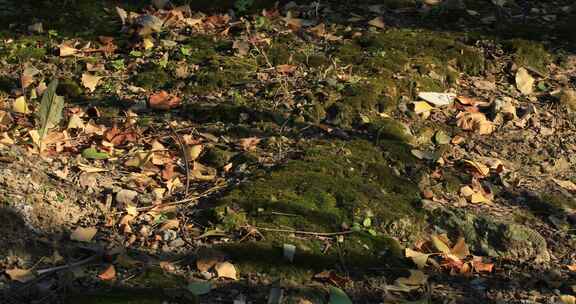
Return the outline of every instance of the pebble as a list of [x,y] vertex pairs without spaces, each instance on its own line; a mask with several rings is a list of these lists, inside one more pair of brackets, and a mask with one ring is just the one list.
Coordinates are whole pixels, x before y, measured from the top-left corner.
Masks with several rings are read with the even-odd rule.
[[177,238],[169,243],[169,246],[174,248],[181,247],[184,245],[185,245],[185,241],[180,238]]
[[177,233],[173,230],[165,230],[162,237],[164,241],[168,242],[169,241],[175,240],[177,237]]

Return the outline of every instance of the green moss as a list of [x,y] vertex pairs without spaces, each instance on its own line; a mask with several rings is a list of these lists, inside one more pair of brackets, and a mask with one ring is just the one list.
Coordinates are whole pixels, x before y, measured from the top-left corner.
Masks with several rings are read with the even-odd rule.
[[171,79],[170,74],[159,66],[151,66],[153,67],[148,67],[141,71],[133,77],[133,81],[135,85],[148,89],[154,90],[161,89],[167,87]]
[[377,77],[368,81],[347,85],[342,93],[342,98],[337,101],[333,101],[324,104],[325,109],[314,108],[312,113],[319,116],[326,115],[331,122],[345,126],[350,126],[362,123],[362,115],[367,115],[390,111],[395,109],[398,103],[400,97],[398,89],[395,82],[391,78]]
[[547,65],[551,62],[552,57],[551,54],[546,51],[542,44],[536,42],[518,39],[507,42],[507,45],[513,53],[515,62],[517,65],[526,67],[534,70],[541,74],[546,75],[548,74],[548,69]]
[[[232,226],[241,227],[247,224],[263,227],[321,232],[333,232],[341,230],[342,225],[351,225],[362,222],[368,217],[372,218],[370,228],[378,235],[360,234],[348,237],[343,245],[350,255],[364,255],[367,261],[373,262],[370,257],[377,258],[379,252],[388,250],[397,254],[398,250],[382,243],[382,239],[391,240],[385,236],[391,234],[400,237],[412,238],[419,234],[422,216],[413,205],[419,200],[418,188],[413,183],[394,174],[378,148],[365,141],[353,141],[351,142],[318,142],[306,149],[300,159],[287,161],[284,165],[270,171],[258,171],[251,182],[243,185],[223,197],[214,211],[214,215],[223,226],[229,230]],[[267,237],[260,245],[265,247],[269,251],[279,251],[278,247],[285,243],[297,244],[302,254],[307,254],[316,259],[327,259],[326,255],[321,254],[322,242],[314,239],[291,239],[290,234],[261,231]],[[399,229],[397,223],[407,218],[411,224]],[[335,262],[329,259],[324,263],[311,259],[310,264],[326,265]],[[335,259],[337,254],[331,251]],[[357,264],[362,261],[352,261]]]
[[60,95],[65,96],[72,99],[75,99],[79,97],[83,94],[83,89],[75,80],[67,78],[69,79],[64,79],[60,80],[58,85],[57,92]]
[[[397,241],[391,238],[383,236],[372,236],[367,233],[360,232],[351,235],[345,236],[343,242],[336,244],[325,252],[323,252],[325,244],[322,240],[301,240],[285,236],[279,236],[272,241],[264,242],[253,241],[242,243],[232,243],[220,245],[216,247],[227,254],[239,269],[240,273],[259,273],[274,277],[279,277],[285,280],[290,279],[300,283],[307,282],[318,272],[328,269],[332,269],[341,262],[346,263],[349,267],[360,268],[374,267],[376,265],[392,265],[396,267],[408,267],[404,262],[403,249]],[[290,244],[296,246],[293,263],[283,257],[283,244]]]
[[233,155],[233,153],[229,151],[216,147],[209,147],[204,153],[201,158],[201,161],[206,164],[214,167],[219,168],[229,163]]
[[14,50],[13,52],[13,56],[19,60],[24,61],[31,59],[36,59],[38,60],[43,58],[46,54],[46,49],[44,48],[32,46],[23,46],[25,47],[20,47]]
[[396,120],[392,118],[384,118],[374,122],[369,125],[369,130],[374,134],[376,138],[376,142],[387,139],[394,140],[410,144],[415,142],[416,140],[407,126]]
[[481,73],[484,69],[484,57],[478,50],[458,41],[450,34],[408,29],[392,29],[381,33],[364,35],[351,42],[344,44],[333,54],[343,62],[357,65],[361,72],[376,71],[381,73],[385,71],[389,73],[406,72],[411,68],[410,64],[414,63],[421,68],[422,64],[428,65],[427,70],[433,70],[441,75],[446,74],[446,66],[451,65],[463,72],[473,75]]
[[189,93],[204,94],[219,90],[223,90],[235,85],[245,84],[253,80],[257,67],[256,60],[249,58],[245,58],[222,56],[218,55],[211,59],[208,64],[200,69],[195,75],[192,83],[186,89]]
[[278,124],[284,123],[287,120],[280,114],[255,107],[251,107],[227,104],[206,105],[190,104],[185,106],[183,112],[193,120],[197,122],[215,122],[238,123],[242,122],[244,117],[248,122],[274,122]]
[[193,64],[199,64],[204,63],[215,57],[218,53],[218,51],[222,49],[225,43],[221,41],[215,41],[214,38],[207,35],[195,35],[190,37],[185,41],[184,45],[177,49],[173,56],[175,60],[185,59],[188,63]]

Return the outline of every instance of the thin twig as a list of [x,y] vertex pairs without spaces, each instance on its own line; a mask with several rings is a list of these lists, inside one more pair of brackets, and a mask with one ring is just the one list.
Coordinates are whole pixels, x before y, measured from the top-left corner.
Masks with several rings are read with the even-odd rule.
[[338,232],[325,233],[321,232],[303,231],[286,229],[284,229],[266,228],[262,227],[255,227],[256,229],[264,231],[277,232],[283,232],[288,233],[301,234],[319,236],[332,236],[345,235],[350,234],[355,232],[350,230],[346,231]]
[[208,190],[199,195],[186,198],[181,200],[154,205],[143,207],[137,208],[137,211],[142,212],[140,211],[145,211],[153,209],[159,207],[169,207],[178,205],[186,203],[200,199],[206,197],[216,191],[221,189],[225,187],[226,186],[216,186]]
[[186,180],[185,197],[187,197],[189,192],[190,184],[190,171],[187,153],[186,154],[186,149],[179,135],[173,128],[169,123],[168,125],[170,129],[170,130],[174,136],[174,140],[177,142],[181,149],[181,151],[184,162],[186,173]]

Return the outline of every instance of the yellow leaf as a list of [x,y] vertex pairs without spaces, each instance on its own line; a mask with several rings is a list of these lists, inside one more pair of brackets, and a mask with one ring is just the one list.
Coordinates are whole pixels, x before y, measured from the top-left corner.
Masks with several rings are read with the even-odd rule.
[[432,235],[431,239],[432,243],[436,249],[437,250],[442,253],[446,254],[450,254],[451,250],[444,240],[443,241],[439,235]]
[[413,102],[413,111],[417,114],[418,114],[431,111],[434,108],[427,102],[423,101]]
[[412,259],[413,262],[417,265],[418,269],[421,269],[425,267],[427,263],[429,255],[431,254],[427,254],[416,251],[406,247],[405,252],[405,256]]
[[12,107],[13,111],[19,113],[26,114],[30,113],[30,111],[27,104],[26,99],[24,96],[20,96],[15,100]]
[[92,92],[95,90],[99,83],[102,77],[93,75],[94,74],[87,73],[83,73],[81,78],[82,84],[85,87],[90,91],[88,92]]
[[195,161],[199,157],[203,150],[203,146],[202,144],[198,144],[190,147],[187,147],[188,161]]
[[470,202],[473,203],[489,203],[492,202],[481,193],[479,192],[475,192],[470,198]]
[[576,297],[575,297],[571,295],[560,295],[560,297],[559,297],[562,304],[575,304],[576,302]]
[[150,49],[154,47],[154,43],[153,43],[152,39],[148,38],[144,38],[146,39],[143,39],[143,45],[145,50],[146,50]]
[[460,188],[460,194],[465,197],[468,198],[472,196],[475,192],[470,186],[462,186],[464,187]]
[[83,242],[90,242],[98,231],[98,229],[94,227],[89,227],[85,228],[81,227],[79,227],[70,235],[70,239],[73,240]]
[[215,265],[215,269],[218,276],[218,277],[223,278],[227,278],[235,280],[237,280],[237,273],[235,268],[234,265],[228,262],[222,262]]

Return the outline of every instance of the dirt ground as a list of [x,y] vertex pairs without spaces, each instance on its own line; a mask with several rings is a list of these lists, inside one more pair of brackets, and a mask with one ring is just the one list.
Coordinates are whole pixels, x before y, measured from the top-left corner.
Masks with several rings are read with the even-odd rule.
[[299,2],[237,1],[227,9],[217,2],[172,3],[157,0],[145,4],[129,1],[66,1],[62,3],[0,0],[0,235],[0,303],[512,303],[576,303],[576,265],[574,227],[576,223],[576,139],[572,134],[576,128],[576,7],[572,1],[407,0]]

